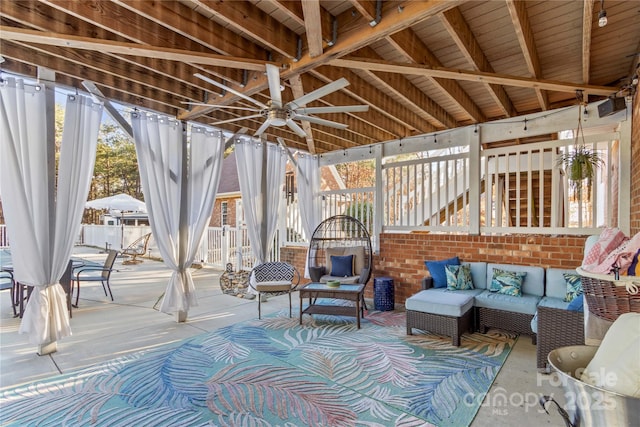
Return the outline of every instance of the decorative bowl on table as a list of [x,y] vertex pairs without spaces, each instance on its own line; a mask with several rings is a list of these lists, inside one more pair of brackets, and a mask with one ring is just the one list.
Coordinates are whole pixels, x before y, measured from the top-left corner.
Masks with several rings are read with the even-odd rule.
[[338,288],[340,285],[340,281],[336,280],[330,280],[326,282],[326,284],[327,286],[333,288]]

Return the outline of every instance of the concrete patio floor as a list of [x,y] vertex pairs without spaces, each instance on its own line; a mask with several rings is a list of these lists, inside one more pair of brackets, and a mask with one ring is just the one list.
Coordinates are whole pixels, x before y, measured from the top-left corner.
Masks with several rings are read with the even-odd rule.
[[[79,307],[73,310],[71,324],[73,335],[58,342],[58,351],[50,355],[38,356],[34,345],[30,344],[26,335],[17,334],[21,319],[13,318],[8,291],[0,292],[0,390],[20,384],[32,382],[62,373],[69,373],[82,368],[140,350],[156,347],[257,317],[257,302],[223,294],[219,285],[221,271],[210,268],[194,269],[192,273],[196,287],[199,305],[191,309],[186,323],[177,324],[174,316],[162,313],[152,307],[164,291],[170,272],[161,262],[145,259],[143,263],[135,265],[122,265],[122,259],[117,259],[111,281],[115,302],[106,298],[100,284],[82,283]],[[529,337],[522,336],[518,340],[482,405],[471,426],[518,426],[522,427],[546,425],[561,426],[565,424],[553,407],[549,416],[541,410],[538,401],[539,396],[552,394],[560,404],[564,403],[563,389],[553,381],[553,376],[537,373],[535,348]],[[273,297],[262,306],[264,316],[288,308],[287,296]],[[97,248],[75,247],[74,256],[101,262],[105,256]],[[293,294],[293,315],[298,316],[299,296]]]

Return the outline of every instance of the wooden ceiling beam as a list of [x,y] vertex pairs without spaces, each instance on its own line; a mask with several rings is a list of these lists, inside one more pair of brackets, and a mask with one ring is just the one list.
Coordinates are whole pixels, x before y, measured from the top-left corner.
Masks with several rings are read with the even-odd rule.
[[[65,13],[79,18],[95,26],[115,33],[129,41],[154,46],[170,46],[190,51],[216,53],[224,55],[253,58],[266,57],[265,51],[221,26],[177,2],[165,2],[149,4],[149,2],[143,1],[133,3],[96,1],[97,0],[83,2],[73,1],[45,0],[52,6]],[[224,80],[238,84],[242,83],[242,70],[223,67],[209,66],[206,70]],[[196,33],[200,38],[193,37],[192,33]],[[177,24],[169,29],[168,24]],[[159,17],[167,19],[162,22]]]
[[269,3],[275,6],[275,7],[286,15],[300,26],[303,27],[305,26],[304,14],[303,13],[302,6],[300,1],[282,0],[263,0]]
[[[74,64],[62,58],[47,54],[41,51],[34,52],[23,47],[19,49],[15,48],[15,44],[3,42],[0,48],[3,55],[34,66],[41,66],[55,70],[56,74],[63,74],[75,79],[81,89],[81,80],[88,80],[99,82],[99,86],[106,87],[134,96],[137,101],[135,105],[148,109],[150,104],[156,105],[161,104],[165,106],[160,111],[173,116],[178,112],[176,107],[181,99],[172,94],[159,90],[155,87],[142,84],[93,69]],[[120,99],[119,96],[112,99]]]
[[349,2],[368,23],[373,27],[372,23],[375,23],[377,26],[376,19],[376,1],[366,0],[349,0]]
[[324,66],[314,69],[331,80],[336,80],[344,76],[351,84],[342,90],[350,96],[363,102],[406,127],[405,137],[417,133],[427,133],[435,130],[434,127],[424,120],[418,114],[408,110],[392,98],[387,95],[382,93],[364,79],[357,75],[347,68],[343,69],[335,67]]
[[[458,125],[455,119],[449,114],[438,104],[403,76],[395,73],[375,72],[366,70],[365,73],[388,91],[393,93],[396,97],[401,98],[410,110],[415,110],[418,114],[431,123],[435,130],[439,128],[452,128]],[[356,53],[372,59],[382,59],[373,49],[365,48]]]
[[[358,120],[360,120],[367,125],[379,131],[380,141],[398,138],[407,134],[407,129],[399,123],[386,115],[373,108],[369,108],[368,112],[359,113],[352,115]],[[337,91],[327,95],[318,101],[325,102],[329,105],[351,105],[357,103],[367,104],[366,100],[350,97],[341,91]],[[305,87],[308,92],[319,88],[333,80],[320,73],[314,71],[305,75]],[[354,113],[346,113],[350,115]]]
[[321,55],[323,51],[322,24],[322,18],[320,12],[321,8],[319,0],[306,0],[301,2],[304,16],[305,27],[308,46],[308,52],[310,57],[317,57]]
[[[456,44],[461,52],[476,70],[493,73],[494,70],[476,39],[459,9],[460,8],[453,8],[440,15],[441,21]],[[504,88],[498,85],[486,83],[485,85],[490,95],[506,117],[511,117],[517,114],[514,106]]]
[[609,96],[617,91],[618,87],[608,86],[584,85],[552,80],[547,80],[474,71],[434,67],[417,64],[398,63],[387,61],[380,61],[363,58],[349,58],[331,60],[331,65],[347,68],[419,75],[478,82],[482,83],[487,82],[507,86],[521,87],[533,89],[539,88],[543,90],[575,93],[576,90],[580,90],[587,94],[602,96]]
[[[216,0],[191,0],[197,7],[206,13],[214,15],[228,24],[239,33],[243,33],[258,43],[290,60],[297,57],[297,43],[298,35],[283,25],[278,21],[249,2],[243,1],[234,1],[232,8],[226,1]],[[128,3],[138,3],[140,0],[127,0]],[[149,2],[156,4],[158,2]]]
[[[271,4],[301,27],[306,28],[305,17],[303,10],[303,2],[298,0],[294,1],[286,0],[263,0],[263,1]],[[320,26],[322,33],[323,46],[329,46],[334,42],[333,29],[333,23],[334,17],[320,4]]]
[[101,52],[106,52],[124,55],[130,55],[186,62],[193,62],[201,64],[258,71],[264,71],[265,61],[196,52],[185,51],[185,50],[152,46],[143,46],[133,43],[116,42],[109,40],[100,40],[87,37],[80,37],[57,33],[18,29],[0,25],[0,39],[42,44]]
[[336,43],[325,50],[323,54],[315,58],[305,55],[298,62],[291,64],[291,73],[303,73],[322,65],[326,65],[332,60],[358,50],[382,38],[423,21],[460,3],[460,1],[435,0],[430,2],[412,1],[403,3],[400,9],[396,3],[384,4],[381,23],[372,28],[367,22],[345,28],[340,28]]
[[[372,33],[370,25],[353,27],[344,33],[349,35],[338,39],[340,45],[338,49],[331,48],[332,53],[339,52],[347,53],[374,40],[382,34],[387,34],[401,29],[406,25],[418,22],[454,6],[457,2],[445,2],[441,1],[427,4],[420,2],[409,2],[400,12],[394,7],[383,11],[383,18],[386,14],[388,19],[384,19],[385,25],[379,25],[375,27],[377,31]],[[303,72],[329,60],[326,50],[321,56],[313,59],[307,56],[303,57],[299,62],[291,64],[291,69],[282,73],[282,78],[287,79],[294,74]],[[266,79],[259,76],[242,92],[249,96],[267,88]],[[212,108],[206,107],[195,107],[192,111],[179,115],[184,119],[194,118],[201,114],[205,114]],[[236,101],[237,97],[228,95],[217,102],[222,105]],[[414,120],[415,125],[410,126],[420,128],[424,126],[423,122],[418,123]]]
[[[174,115],[172,111],[174,108],[168,105],[144,99],[126,92],[122,92],[116,89],[109,88],[105,86],[100,89],[104,96],[109,99],[118,99],[118,102],[127,107],[133,108],[138,107],[146,109],[170,116]],[[7,57],[5,62],[2,65],[3,70],[33,79],[37,79],[37,66],[19,61],[12,58]],[[82,85],[81,81],[68,75],[56,72],[56,86],[69,89],[80,88],[80,92],[86,92]]]
[[[97,53],[91,53],[86,51],[47,46],[19,44],[12,42],[5,42],[0,49],[15,57],[21,49],[31,49],[38,54],[50,55],[62,59],[79,67],[83,67],[126,80],[140,84],[155,87],[184,100],[204,98],[202,89],[195,87],[165,76],[149,73],[148,70],[130,63],[120,61],[108,55]],[[179,107],[179,104],[174,106]]]
[[585,0],[583,3],[582,35],[582,80],[584,84],[588,84],[590,80],[590,68],[591,62],[590,58],[591,54],[591,40],[593,17],[593,1],[589,0]]
[[[438,67],[443,66],[439,60],[410,28],[404,30],[391,35],[387,37],[387,41],[410,62]],[[474,122],[482,122],[486,121],[486,116],[471,98],[455,80],[451,80],[432,77],[429,80],[445,95],[465,111],[470,120]]]
[[[507,0],[506,3],[526,64],[532,77],[536,78],[540,78],[542,73],[533,33],[529,20],[526,8],[526,2],[519,0]],[[542,110],[549,110],[549,104],[548,95],[541,88],[534,88]]]
[[[47,31],[74,31],[74,35],[86,34],[91,33],[94,37],[105,39],[113,37],[118,40],[127,41],[123,36],[114,34],[99,26],[94,25],[46,5],[28,1],[4,2],[1,9],[4,20],[10,18],[13,22],[18,22],[32,29]],[[190,100],[204,101],[202,82],[192,75],[198,69],[186,63],[175,61],[166,61],[155,58],[151,58],[120,56],[110,54],[113,62],[130,64],[134,67],[141,67],[152,73],[157,73],[175,81],[189,85],[200,90],[200,95],[196,98]],[[236,78],[239,70],[215,67],[207,67],[207,72],[218,71],[225,74],[217,76],[222,78],[229,77]],[[78,51],[78,54],[87,56],[87,64],[92,64],[86,51]],[[189,95],[191,89],[185,91],[185,95]],[[124,78],[127,78],[127,73],[124,73]]]
[[[289,79],[289,81],[294,99],[297,99],[305,94],[301,76],[299,75],[295,75]],[[316,154],[313,135],[313,131],[311,125],[306,121],[302,121],[301,126],[307,136],[306,138],[307,148],[309,153]]]

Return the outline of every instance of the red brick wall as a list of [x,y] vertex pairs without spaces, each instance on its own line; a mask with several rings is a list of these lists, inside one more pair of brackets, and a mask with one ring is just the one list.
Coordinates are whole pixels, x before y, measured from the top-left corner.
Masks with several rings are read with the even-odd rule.
[[304,278],[304,272],[306,260],[307,251],[307,247],[285,247],[281,248],[280,255],[280,261],[288,263],[296,267],[300,275],[300,284],[308,283],[310,280]]
[[[414,233],[410,234],[381,234],[380,254],[374,256],[374,266],[373,277],[389,277],[394,278],[395,304],[403,304],[406,298],[421,290],[421,281],[427,272],[424,261],[444,259],[457,256],[463,261],[481,261],[497,263],[531,265],[544,267],[575,268],[582,262],[585,236],[568,236],[556,237],[536,235],[504,236],[477,236]],[[288,247],[281,250],[281,260],[295,265],[302,274],[304,270],[304,261],[306,254],[306,248]],[[373,298],[373,286],[370,282],[365,291],[366,298]]]
[[631,200],[630,209],[631,213],[630,234],[634,235],[640,231],[640,90],[635,95],[632,119],[632,126],[631,149],[632,153],[631,162]]
[[227,202],[227,222],[229,226],[234,227],[236,226],[236,200],[240,197],[234,197],[232,198],[219,198],[215,201],[212,214],[210,221],[209,226],[214,227],[221,227],[221,202]]

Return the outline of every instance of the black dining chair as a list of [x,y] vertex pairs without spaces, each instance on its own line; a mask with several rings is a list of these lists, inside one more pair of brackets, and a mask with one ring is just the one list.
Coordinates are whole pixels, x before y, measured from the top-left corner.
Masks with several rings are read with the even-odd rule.
[[18,314],[16,308],[15,283],[12,272],[8,271],[0,271],[0,290],[10,290],[11,296],[11,303],[13,311],[15,318]]
[[103,266],[95,265],[85,265],[74,270],[74,276],[71,285],[71,292],[73,292],[74,285],[77,284],[76,299],[74,307],[77,308],[79,299],[80,287],[80,281],[91,282],[101,282],[106,297],[108,292],[108,296],[110,296],[112,301],[114,300],[111,290],[109,281],[118,252],[115,250],[109,250]]
[[73,261],[70,259],[63,274],[60,279],[60,284],[65,292],[66,298],[67,308],[69,312],[69,317],[72,318],[72,303],[71,298],[72,286],[73,276],[72,278],[73,270]]

